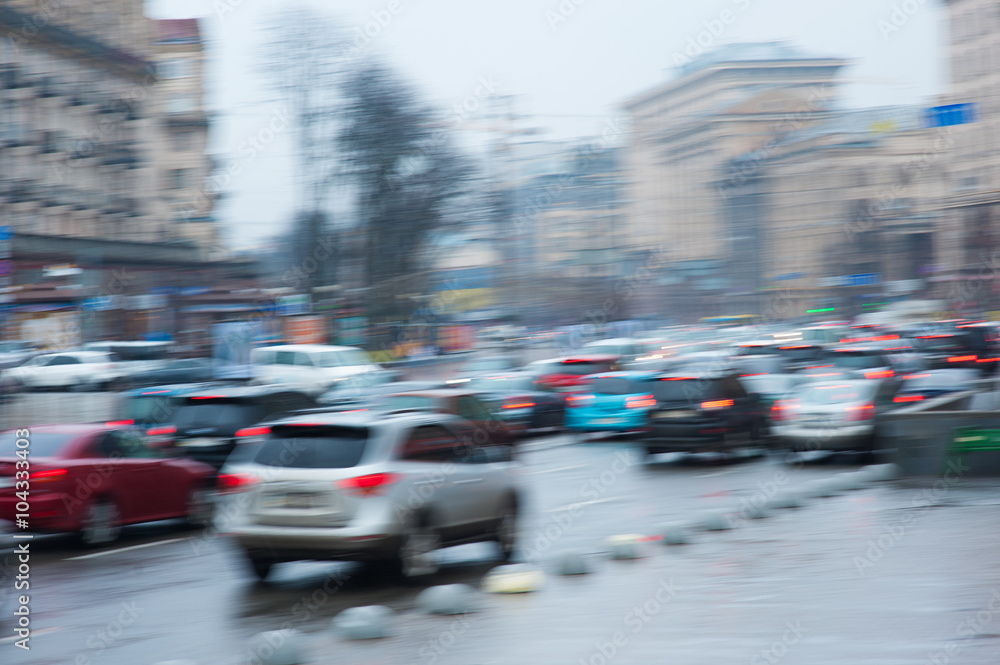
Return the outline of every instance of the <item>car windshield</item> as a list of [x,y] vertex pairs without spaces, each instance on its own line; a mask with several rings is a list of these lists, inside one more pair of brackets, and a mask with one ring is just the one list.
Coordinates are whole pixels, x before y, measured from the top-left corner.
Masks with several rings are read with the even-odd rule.
[[561,374],[577,376],[582,376],[608,370],[607,364],[602,363],[598,363],[579,360],[571,360],[567,361],[557,361],[543,364],[539,366],[540,370],[542,374]]
[[534,386],[532,377],[528,376],[505,376],[501,377],[490,377],[473,379],[467,384],[472,390],[482,391],[533,390]]
[[134,420],[137,424],[146,423],[152,424],[169,422],[176,410],[173,402],[169,397],[162,395],[150,395],[125,399],[124,418]]
[[822,349],[819,347],[808,345],[787,345],[775,347],[774,352],[788,360],[797,362],[814,360],[820,357]]
[[[369,436],[368,430],[364,428],[330,427],[284,427],[277,430],[258,447],[252,461],[265,466],[288,468],[317,469],[334,469],[354,467],[358,464],[364,452]],[[244,452],[236,457],[244,456]]]
[[910,391],[944,391],[961,390],[969,387],[972,382],[979,378],[979,373],[975,370],[956,369],[927,372],[903,376],[904,383],[901,390]]
[[586,351],[590,353],[606,355],[622,355],[623,351],[621,345],[611,344],[604,345],[598,344],[586,346]]
[[474,359],[469,361],[463,365],[463,370],[467,372],[485,372],[509,369],[514,365],[509,359],[500,357],[492,357],[490,358],[484,358]]
[[683,378],[665,378],[653,383],[652,391],[657,400],[661,402],[699,402],[710,399],[721,397],[721,388],[718,381],[713,379]]
[[387,410],[433,410],[435,406],[435,401],[432,397],[417,395],[404,395],[389,395],[380,400],[380,405]]
[[918,342],[922,351],[945,352],[960,351],[965,347],[961,338],[953,336],[941,337],[921,338]]
[[[56,433],[31,431],[30,436],[26,438],[29,442],[28,453],[32,459],[39,457],[50,457],[58,455],[63,448],[79,435],[74,434]],[[10,458],[15,456],[17,450],[25,450],[17,447],[16,442],[19,438],[15,430],[0,434],[0,458]]]
[[326,352],[321,355],[320,365],[324,367],[353,366],[367,365],[371,364],[369,359],[363,351],[355,349],[348,349],[331,352]]
[[800,397],[803,403],[819,405],[836,404],[869,400],[873,397],[877,384],[873,382],[847,382],[839,384],[831,384],[806,387],[802,392]]
[[827,359],[831,361],[835,366],[846,369],[868,369],[887,366],[887,364],[880,355],[861,352],[851,352],[841,351],[830,354]]
[[264,416],[256,406],[242,402],[212,400],[183,402],[177,409],[174,419],[174,424],[179,431],[206,428],[214,428],[217,435],[228,436],[234,435],[237,430],[252,425]]
[[777,396],[782,395],[792,390],[795,386],[797,382],[794,377],[790,377],[771,375],[763,375],[761,376],[743,377],[741,380],[750,392],[771,396]]
[[[644,388],[639,381],[623,377],[597,377],[589,382],[590,390],[596,394],[609,395],[624,395],[633,394],[644,391]],[[648,385],[645,389],[647,393],[649,389]]]

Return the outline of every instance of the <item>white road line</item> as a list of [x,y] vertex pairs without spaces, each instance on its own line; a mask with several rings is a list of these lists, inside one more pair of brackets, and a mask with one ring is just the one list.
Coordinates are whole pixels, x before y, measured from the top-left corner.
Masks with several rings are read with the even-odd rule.
[[81,560],[95,558],[112,554],[135,550],[187,540],[186,538],[175,538],[162,541],[153,542],[132,546],[117,549],[98,552],[79,556],[70,557],[66,560]]
[[729,469],[704,474],[700,474],[696,477],[713,477],[723,475],[730,473],[734,473],[735,469]]
[[584,465],[571,465],[573,466],[568,466],[551,469],[545,469],[537,471],[527,472],[526,476],[527,475],[532,475],[549,473],[553,473],[563,471],[585,468]]
[[547,512],[557,512],[571,510],[585,506],[611,502],[619,499],[621,497],[610,497],[608,498],[597,499],[583,502],[579,502],[562,506],[546,511]]
[[[60,631],[66,629],[63,627],[54,627],[50,628],[45,628],[36,630],[32,629],[30,637],[34,638],[38,636]],[[0,644],[5,644],[12,643],[22,638],[16,635],[8,637],[0,638]]]

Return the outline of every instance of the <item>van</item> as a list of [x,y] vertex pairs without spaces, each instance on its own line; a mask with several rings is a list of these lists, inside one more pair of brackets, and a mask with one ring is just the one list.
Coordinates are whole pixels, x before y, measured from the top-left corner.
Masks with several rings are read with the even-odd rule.
[[250,357],[252,375],[255,383],[284,383],[315,396],[324,393],[338,382],[362,373],[381,371],[380,367],[372,362],[363,350],[356,347],[311,344],[307,345],[283,345],[257,348],[252,351]]

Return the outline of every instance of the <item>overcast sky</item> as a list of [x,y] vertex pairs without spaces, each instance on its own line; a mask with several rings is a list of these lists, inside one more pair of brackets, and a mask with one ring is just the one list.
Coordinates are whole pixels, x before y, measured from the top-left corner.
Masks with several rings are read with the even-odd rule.
[[[914,13],[904,14],[900,0],[841,0],[826,2],[779,0],[474,0],[298,0],[334,17],[355,36],[367,26],[371,42],[358,42],[396,66],[432,102],[446,110],[474,95],[482,80],[499,94],[517,95],[517,111],[529,117],[524,123],[550,132],[542,137],[563,138],[598,134],[623,100],[673,77],[674,62],[699,48],[743,41],[785,40],[810,53],[848,58],[853,64],[843,72],[843,105],[930,104],[947,89],[945,11],[934,1],[913,2]],[[241,171],[230,185],[232,193],[217,211],[233,248],[247,247],[280,230],[287,221],[291,205],[288,145],[281,134],[251,160],[237,155],[240,144],[265,129],[279,109],[260,79],[255,50],[265,36],[268,19],[290,0],[149,0],[147,13],[154,18],[203,17],[211,64],[206,85],[210,107],[216,114],[212,146],[224,162],[238,162]]]

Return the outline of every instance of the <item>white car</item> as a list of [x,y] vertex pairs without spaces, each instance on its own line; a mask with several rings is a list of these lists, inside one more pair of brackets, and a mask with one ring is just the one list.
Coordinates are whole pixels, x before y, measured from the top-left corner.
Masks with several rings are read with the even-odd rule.
[[289,385],[315,396],[325,392],[338,382],[358,374],[383,371],[381,367],[372,362],[362,349],[355,347],[324,345],[286,345],[257,348],[252,351],[250,360],[255,383],[280,383]]
[[4,379],[16,388],[25,389],[70,389],[91,390],[108,389],[123,377],[123,373],[117,366],[111,354],[97,351],[68,351],[64,352],[39,355],[20,366],[7,370],[4,374]]

